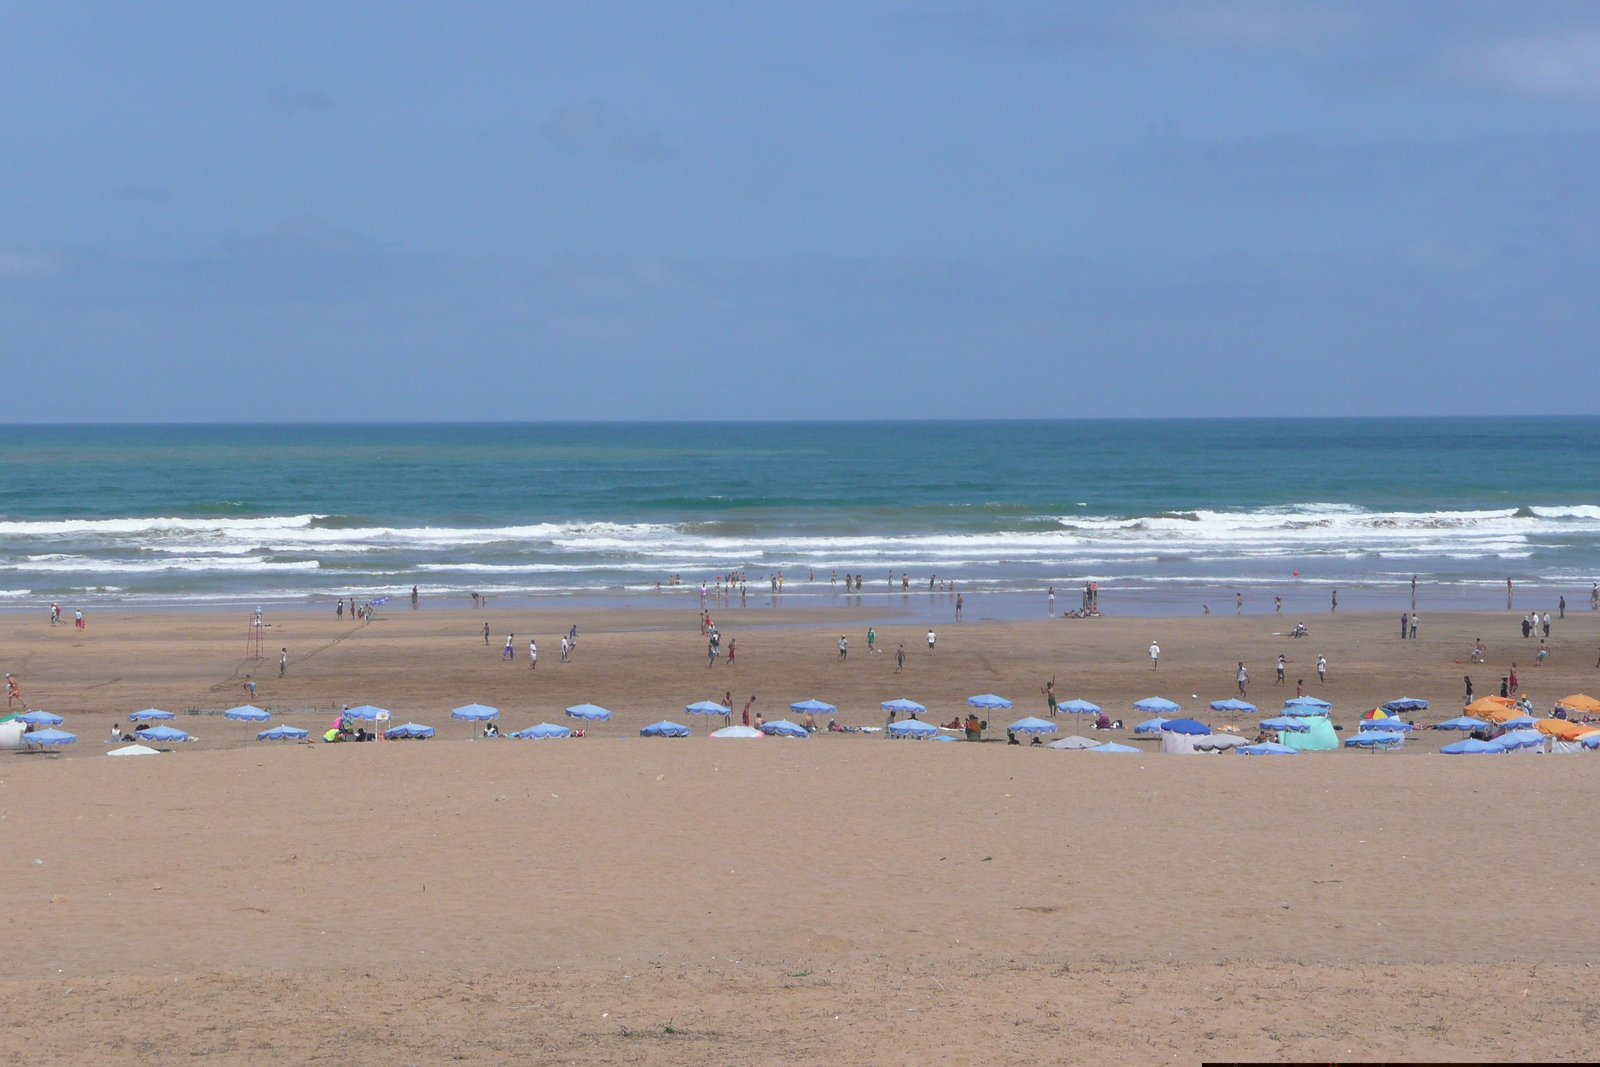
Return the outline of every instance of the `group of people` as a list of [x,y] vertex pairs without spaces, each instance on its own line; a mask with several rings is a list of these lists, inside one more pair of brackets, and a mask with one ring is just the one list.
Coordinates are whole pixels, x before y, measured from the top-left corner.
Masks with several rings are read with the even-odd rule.
[[[62,617],[62,609],[59,603],[52,603],[49,610],[48,617],[51,626],[64,624]],[[82,611],[76,609],[74,620],[74,628],[80,630],[87,629]]]
[[[569,662],[572,654],[575,650],[578,637],[578,627],[574,623],[567,633],[560,637],[559,656],[562,663]],[[502,660],[507,661],[515,661],[515,635],[508,633],[502,652]],[[531,670],[536,670],[538,661],[538,650],[535,638],[530,637],[528,647],[528,657]],[[485,622],[483,630],[484,643],[488,645],[491,630],[489,624]]]

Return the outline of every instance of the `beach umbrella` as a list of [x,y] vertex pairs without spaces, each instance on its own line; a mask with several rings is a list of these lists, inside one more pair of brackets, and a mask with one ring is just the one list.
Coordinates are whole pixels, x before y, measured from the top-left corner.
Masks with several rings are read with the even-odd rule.
[[1556,706],[1569,710],[1590,713],[1600,713],[1600,701],[1583,694],[1574,694],[1562,698],[1556,702]]
[[430,726],[408,722],[388,729],[384,733],[385,739],[401,739],[430,738],[434,736],[436,730]]
[[1397,718],[1363,720],[1357,728],[1362,732],[1404,733],[1413,729],[1412,725]]
[[162,725],[135,732],[138,740],[152,740],[166,742],[185,742],[191,740],[190,735],[183,731],[175,728]]
[[150,708],[131,713],[127,716],[130,721],[167,720],[175,718],[174,713],[154,708]]
[[1346,739],[1344,743],[1346,747],[1365,747],[1370,748],[1388,745],[1400,745],[1404,743],[1404,737],[1402,733],[1379,730],[1368,730],[1359,732],[1355,735]]
[[1471,737],[1443,746],[1439,752],[1446,754],[1503,754],[1506,750],[1503,746],[1495,742],[1484,742]]
[[817,715],[834,713],[836,709],[835,705],[813,699],[809,699],[790,704],[792,711],[803,714],[808,712]]
[[71,733],[49,728],[28,732],[21,737],[23,741],[31,745],[63,745],[73,743],[77,740],[77,736]]
[[1096,753],[1108,752],[1113,753],[1138,753],[1144,751],[1135,747],[1112,742],[1108,742],[1083,750],[1087,752]]
[[64,724],[64,717],[42,710],[34,710],[16,714],[16,720],[30,725],[51,726]]
[[905,698],[900,698],[895,700],[887,701],[880,704],[882,710],[891,711],[904,714],[919,714],[927,711],[925,706]]
[[762,732],[770,736],[778,736],[800,738],[809,738],[809,733],[804,727],[786,720],[778,720],[773,722],[768,722],[761,727]]
[[1172,732],[1193,735],[1207,735],[1211,733],[1210,727],[1196,720],[1184,718],[1167,720],[1162,727],[1163,732]]
[[1226,699],[1211,702],[1209,706],[1212,710],[1221,711],[1254,713],[1258,710],[1257,706],[1244,701],[1233,699]]
[[452,710],[450,714],[453,719],[468,721],[482,721],[498,719],[499,714],[498,709],[480,704],[469,704]]
[[224,710],[224,715],[226,719],[258,722],[271,720],[270,713],[252,705],[244,705]]
[[1101,742],[1077,735],[1073,735],[1049,743],[1046,747],[1053,749],[1068,750],[1082,750],[1097,747]]
[[1283,731],[1308,732],[1311,728],[1308,723],[1299,718],[1287,716],[1278,716],[1262,720],[1259,725],[1264,729]]
[[300,740],[306,738],[309,734],[308,730],[295,727],[284,724],[281,724],[260,732],[256,736],[258,741],[277,740]]
[[1543,747],[1546,735],[1535,729],[1510,730],[1493,740],[1508,749]]
[[593,704],[580,704],[565,709],[565,714],[571,717],[589,720],[609,720],[612,713],[608,710]]
[[1194,744],[1195,749],[1199,751],[1223,751],[1235,749],[1247,744],[1244,738],[1230,734],[1211,734],[1196,740]]
[[1466,716],[1462,716],[1441,722],[1435,725],[1434,729],[1443,729],[1469,731],[1485,728],[1488,724],[1484,721]]
[[652,737],[686,737],[690,735],[690,728],[663,719],[662,721],[642,727],[639,732],[641,736]]
[[1157,717],[1142,722],[1135,727],[1133,731],[1136,734],[1158,734],[1162,726],[1170,720],[1165,718]]
[[160,754],[159,750],[138,744],[132,744],[122,748],[107,751],[106,755],[115,756],[136,756]]
[[1324,712],[1331,708],[1331,704],[1327,702],[1311,696],[1301,696],[1285,700],[1285,707],[1314,708],[1319,709]]
[[1008,732],[1033,734],[1055,732],[1057,727],[1050,721],[1030,716],[1018,720],[1007,727]]
[[730,708],[712,701],[703,701],[685,706],[685,711],[690,714],[719,715],[727,715],[731,713]]
[[943,735],[938,735],[927,739],[929,740],[939,742],[953,742],[957,740],[956,738]]
[[571,736],[572,732],[570,728],[558,724],[541,723],[510,734],[513,738],[532,739],[567,738]]
[[1426,710],[1429,706],[1429,702],[1418,698],[1411,698],[1407,697],[1385,703],[1382,707],[1387,712]]
[[911,719],[907,719],[892,724],[887,727],[888,735],[896,737],[930,737],[938,734],[938,730],[933,724]]
[[715,738],[760,738],[766,736],[761,731],[751,727],[740,725],[732,725],[711,732],[709,736]]
[[388,719],[391,713],[387,710],[371,705],[362,705],[346,709],[341,713],[344,718],[353,718],[376,721]]
[[1180,710],[1180,705],[1160,697],[1152,697],[1134,702],[1133,707],[1138,710],[1152,714],[1161,714],[1174,713]]
[[1099,706],[1087,701],[1078,699],[1058,703],[1058,709],[1079,714],[1099,714],[1102,710]]
[[995,708],[1004,709],[1012,707],[1012,701],[992,694],[983,694],[969,697],[966,702],[970,705],[983,708]]
[[1298,750],[1285,745],[1269,742],[1256,744],[1244,745],[1233,750],[1240,755],[1288,755],[1297,754]]
[[1593,724],[1578,723],[1567,720],[1551,718],[1549,719],[1536,720],[1535,727],[1543,733],[1566,741],[1577,740],[1584,735],[1597,729]]
[[1600,748],[1600,731],[1582,736],[1579,740],[1585,749],[1593,749]]
[[1539,720],[1531,716],[1523,714],[1515,716],[1502,722],[1501,725],[1511,729],[1519,729],[1535,727]]

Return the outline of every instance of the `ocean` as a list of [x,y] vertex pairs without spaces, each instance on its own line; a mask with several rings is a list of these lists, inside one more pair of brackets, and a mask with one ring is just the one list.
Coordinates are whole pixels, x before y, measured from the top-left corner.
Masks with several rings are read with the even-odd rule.
[[[1412,574],[1427,606],[1504,606],[1506,578],[1514,580],[1520,608],[1552,606],[1558,594],[1584,609],[1600,568],[1600,418],[1465,418],[1453,419],[1257,419],[1006,422],[306,425],[0,427],[0,603],[35,611],[45,605],[241,605],[409,595],[467,603],[470,592],[527,603],[649,604],[697,602],[699,582],[743,571],[751,603],[839,603],[834,574],[863,574],[863,601],[936,617],[949,609],[946,582],[970,600],[969,614],[1040,614],[1051,585],[1061,610],[1078,606],[1084,582],[1099,582],[1102,611],[1231,613],[1240,593],[1248,611],[1325,611],[1336,588],[1342,606],[1408,606]],[[771,578],[782,572],[783,596],[773,598]]]

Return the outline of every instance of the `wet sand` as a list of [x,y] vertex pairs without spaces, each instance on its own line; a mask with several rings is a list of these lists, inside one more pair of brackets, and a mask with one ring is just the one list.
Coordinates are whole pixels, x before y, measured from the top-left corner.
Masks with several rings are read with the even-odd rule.
[[[880,735],[822,735],[801,742],[638,739],[638,726],[667,716],[706,732],[681,706],[733,690],[779,712],[811,695],[840,705],[839,721],[882,725],[877,701],[906,694],[950,719],[972,692],[996,692],[1018,701],[1002,721],[1043,710],[1038,689],[1053,672],[1062,698],[1085,696],[1133,724],[1129,701],[1156,693],[1193,704],[1232,695],[1234,663],[1245,658],[1255,680],[1250,697],[1275,708],[1298,676],[1349,728],[1360,711],[1383,699],[1410,694],[1436,700],[1427,722],[1456,713],[1460,675],[1475,636],[1489,643],[1492,665],[1514,655],[1542,711],[1554,697],[1589,689],[1600,617],[1576,612],[1554,633],[1552,665],[1530,667],[1535,643],[1513,636],[1520,613],[1434,613],[1417,642],[1399,642],[1387,614],[1312,618],[1309,641],[1275,637],[1281,617],[947,624],[928,653],[922,628],[878,626],[883,653],[868,657],[860,621],[847,612],[714,611],[725,638],[737,638],[739,662],[709,670],[693,612],[546,614],[402,609],[365,627],[306,612],[269,615],[272,652],[288,644],[290,673],[242,663],[245,619],[215,613],[101,615],[83,632],[0,616],[0,648],[32,704],[64,713],[81,740],[58,758],[0,753],[0,892],[10,901],[0,1048],[15,1063],[222,1062],[837,1063],[1191,1062],[1219,1058],[1593,1058],[1600,1049],[1590,1004],[1596,879],[1586,836],[1597,798],[1597,756],[1451,758],[1436,755],[1436,734],[1411,742],[1403,754],[1324,753],[1278,759],[1072,753],[991,744],[886,743]],[[245,741],[258,727],[181,713],[243,700],[244,672],[261,681],[257,705],[324,709],[283,713],[277,721],[323,726],[330,706],[370,701],[440,729],[435,740],[299,746]],[[498,705],[504,726],[561,720],[560,708],[587,699],[617,717],[579,741],[473,741],[446,709],[469,700]],[[112,718],[153,703],[202,739],[148,760],[102,758],[100,740]],[[1328,684],[1291,669],[1289,687],[1273,687],[1270,664],[1280,650],[1304,666],[1322,651],[1330,661]],[[580,648],[571,664],[557,664],[557,634],[576,621]],[[525,633],[540,635],[541,667],[528,670]],[[516,632],[518,659],[502,662],[503,639]],[[1159,672],[1144,655],[1153,636],[1163,649]],[[895,644],[906,642],[907,670],[894,675]],[[850,659],[836,653],[840,632],[851,635]]]

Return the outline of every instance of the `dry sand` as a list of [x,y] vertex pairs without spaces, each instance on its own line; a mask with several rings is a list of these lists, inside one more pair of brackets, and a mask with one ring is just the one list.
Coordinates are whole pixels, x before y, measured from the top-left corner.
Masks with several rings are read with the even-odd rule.
[[[82,740],[58,758],[0,753],[0,891],[9,902],[0,1055],[17,1064],[508,1062],[566,1064],[1190,1062],[1228,1058],[1595,1058],[1597,1038],[1589,828],[1600,756],[1441,758],[1432,734],[1394,755],[1346,751],[1281,758],[1126,756],[824,735],[805,741],[645,740],[629,734],[695,700],[756,691],[768,715],[810,695],[840,704],[840,722],[882,724],[879,700],[911,695],[948,720],[971,692],[994,691],[1018,700],[1006,719],[1042,710],[1038,688],[1054,673],[1059,696],[1093,698],[1133,724],[1132,698],[1232,695],[1234,661],[1250,663],[1256,703],[1277,706],[1270,663],[1281,649],[1346,725],[1373,703],[1407,693],[1437,701],[1426,722],[1455,713],[1467,643],[1482,635],[1497,666],[1516,658],[1537,703],[1595,686],[1600,618],[1583,611],[1557,628],[1551,665],[1537,670],[1510,613],[1432,613],[1418,642],[1396,641],[1397,616],[1312,617],[1309,642],[1273,636],[1294,620],[1263,616],[945,625],[930,657],[920,627],[879,625],[882,654],[866,656],[863,617],[847,612],[714,611],[740,662],[708,671],[693,613],[400,611],[361,628],[308,612],[278,612],[267,643],[291,648],[290,675],[277,679],[275,660],[239,667],[246,625],[235,613],[97,614],[83,633],[18,616],[0,617],[0,648],[32,704],[65,713]],[[257,668],[266,707],[375,702],[441,729],[434,742],[357,745],[255,744],[245,724],[179,715],[203,740],[156,759],[102,759],[100,740],[112,719],[150,703],[179,711],[240,703],[243,672]],[[499,705],[506,728],[559,718],[562,706],[589,699],[618,713],[581,741],[475,741],[446,709],[472,700]],[[573,663],[556,663],[556,635],[576,620],[583,636]],[[1308,665],[1320,650],[1330,658],[1330,683],[1319,688]],[[279,721],[323,727],[326,710],[284,714]],[[538,672],[524,658],[529,630],[541,636]],[[499,660],[506,631],[519,634],[514,664]],[[1153,678],[1144,649],[1154,636],[1164,652]],[[851,660],[835,660],[839,632],[851,634]],[[906,675],[894,675],[893,647],[905,642]]]

